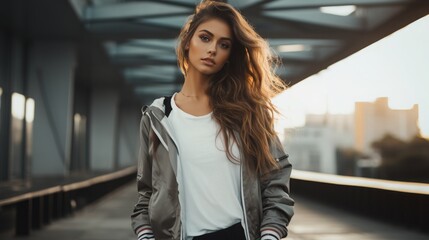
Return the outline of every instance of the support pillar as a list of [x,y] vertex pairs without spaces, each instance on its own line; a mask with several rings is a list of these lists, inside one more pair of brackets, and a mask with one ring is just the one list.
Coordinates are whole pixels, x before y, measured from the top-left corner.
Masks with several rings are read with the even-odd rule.
[[73,43],[61,41],[36,41],[30,49],[29,92],[30,96],[35,102],[33,147],[32,170],[33,175],[67,175],[69,171],[72,134],[72,123],[74,87],[74,76],[76,61],[76,49]]
[[90,135],[90,169],[97,171],[110,171],[117,168],[117,161],[116,157],[117,145],[118,112],[119,100],[119,91],[115,89],[101,88],[94,88],[91,96],[90,119],[89,129]]

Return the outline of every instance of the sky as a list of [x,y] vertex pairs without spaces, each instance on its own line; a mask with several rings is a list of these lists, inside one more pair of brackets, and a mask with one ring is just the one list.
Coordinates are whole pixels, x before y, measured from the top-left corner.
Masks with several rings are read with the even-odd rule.
[[353,113],[355,101],[373,102],[378,97],[389,97],[389,107],[393,109],[409,109],[415,104],[419,104],[419,126],[423,136],[429,138],[429,14],[427,16],[416,21],[369,46],[293,86],[273,99],[274,104],[278,107],[282,115],[276,125],[276,129],[280,134],[285,127],[303,126],[305,119],[305,114],[311,113],[322,114],[326,112],[331,113]]

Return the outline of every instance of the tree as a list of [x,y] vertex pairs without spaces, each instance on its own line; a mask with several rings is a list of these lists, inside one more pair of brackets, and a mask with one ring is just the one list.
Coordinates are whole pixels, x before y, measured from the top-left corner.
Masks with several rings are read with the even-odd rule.
[[373,143],[372,147],[379,152],[382,158],[382,163],[380,167],[380,177],[393,180],[406,181],[429,182],[429,141],[419,136],[414,137],[411,141],[407,142],[401,140],[391,135],[385,135],[383,138]]
[[363,154],[352,148],[338,148],[336,149],[337,169],[337,174],[341,175],[354,176],[356,171],[356,165],[357,160],[363,157]]

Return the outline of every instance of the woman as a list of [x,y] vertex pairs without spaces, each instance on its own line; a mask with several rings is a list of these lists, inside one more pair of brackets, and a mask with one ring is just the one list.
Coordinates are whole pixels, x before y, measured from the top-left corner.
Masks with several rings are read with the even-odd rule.
[[269,99],[282,90],[284,85],[272,70],[273,61],[267,44],[235,9],[226,3],[202,1],[181,31],[177,48],[178,61],[185,78],[181,91],[172,96],[158,99],[150,106],[144,108],[141,123],[141,145],[137,180],[139,197],[132,214],[132,226],[139,239],[174,239],[187,240],[228,239],[232,240],[279,239],[287,236],[287,226],[293,214],[294,201],[289,197],[289,181],[291,166],[273,129],[273,115],[276,111]]

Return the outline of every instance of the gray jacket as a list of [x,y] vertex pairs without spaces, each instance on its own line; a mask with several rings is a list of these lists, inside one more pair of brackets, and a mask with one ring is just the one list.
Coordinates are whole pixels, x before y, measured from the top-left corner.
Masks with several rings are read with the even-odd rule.
[[[131,216],[133,229],[136,232],[144,226],[151,228],[156,240],[172,239],[177,240],[183,240],[183,225],[181,219],[183,211],[179,202],[179,185],[176,177],[179,154],[168,118],[165,113],[164,98],[158,98],[151,106],[142,108],[143,114],[140,125],[140,152],[138,162],[137,185],[139,197]],[[244,221],[246,240],[255,240],[261,237],[260,227],[272,227],[278,230],[284,238],[287,234],[287,226],[294,213],[293,209],[294,201],[289,195],[289,180],[291,172],[291,165],[288,159],[288,155],[274,143],[270,149],[280,168],[262,177],[248,172],[246,167],[241,167],[241,186],[242,204],[244,211]],[[154,134],[160,139],[160,144],[153,156],[149,148],[150,134]]]

